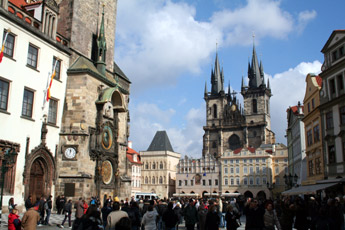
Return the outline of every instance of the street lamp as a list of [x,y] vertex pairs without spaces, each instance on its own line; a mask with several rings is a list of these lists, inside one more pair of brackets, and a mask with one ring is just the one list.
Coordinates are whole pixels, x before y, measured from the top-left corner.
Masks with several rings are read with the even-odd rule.
[[289,175],[284,175],[285,183],[286,184],[288,189],[289,189],[297,185],[298,176],[295,174],[293,177],[290,173]]
[[267,181],[266,185],[270,192],[271,198],[274,199],[273,192],[274,187],[275,189],[275,183],[272,183],[272,184],[268,182]]
[[3,156],[1,156],[1,163],[2,161],[1,168],[1,184],[0,203],[0,223],[1,225],[2,211],[3,195],[4,183],[5,175],[9,168],[13,167],[14,163],[15,164],[18,153],[16,152],[14,148],[10,148],[5,151],[4,152]]

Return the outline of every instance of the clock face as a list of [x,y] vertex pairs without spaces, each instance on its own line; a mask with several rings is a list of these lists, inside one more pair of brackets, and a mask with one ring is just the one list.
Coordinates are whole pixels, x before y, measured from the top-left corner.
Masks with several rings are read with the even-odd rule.
[[110,184],[110,183],[112,179],[113,172],[113,168],[111,162],[109,160],[105,160],[107,161],[102,162],[102,168],[101,170],[102,180],[104,184]]
[[76,149],[72,147],[68,147],[65,151],[65,153],[64,153],[66,158],[71,159],[73,159],[75,157],[76,153]]
[[103,127],[102,138],[102,147],[107,150],[111,148],[113,140],[113,136],[111,128],[109,126],[105,126]]

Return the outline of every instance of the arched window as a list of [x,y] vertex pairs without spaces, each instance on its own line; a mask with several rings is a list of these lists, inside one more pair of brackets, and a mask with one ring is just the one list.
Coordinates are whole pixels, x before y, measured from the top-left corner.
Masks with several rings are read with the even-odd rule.
[[152,184],[155,184],[155,177],[152,177]]
[[152,165],[152,169],[156,169],[156,164],[155,161]]
[[163,179],[161,175],[159,179],[159,184],[162,184],[163,183]]
[[252,103],[253,109],[253,113],[257,113],[257,100],[255,99],[253,99]]
[[217,106],[215,103],[213,106],[213,117],[216,118],[217,118]]
[[232,134],[234,135],[230,136],[229,141],[229,147],[231,150],[235,150],[241,147],[241,144],[240,139],[236,134]]
[[160,162],[160,169],[163,169],[163,164],[164,163]]

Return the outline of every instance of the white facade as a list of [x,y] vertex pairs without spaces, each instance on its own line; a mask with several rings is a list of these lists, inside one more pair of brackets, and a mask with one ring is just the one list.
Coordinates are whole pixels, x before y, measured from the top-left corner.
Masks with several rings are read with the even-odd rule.
[[[49,103],[46,103],[44,112],[42,109],[45,98],[45,91],[49,82],[53,67],[53,58],[61,59],[60,80],[53,80],[51,91],[51,96],[57,103],[57,109],[56,124],[46,126],[48,130],[46,144],[51,154],[55,155],[56,148],[58,144],[64,101],[67,76],[66,71],[69,64],[69,55],[58,46],[54,45],[54,41],[48,42],[44,39],[29,32],[26,27],[13,22],[4,17],[0,17],[0,37],[4,39],[4,30],[10,30],[15,39],[13,58],[4,56],[0,67],[0,80],[9,83],[7,109],[0,111],[0,139],[20,144],[20,152],[18,152],[15,177],[14,194],[4,194],[4,199],[3,204],[7,204],[9,198],[13,196],[16,203],[20,209],[24,203],[24,196],[23,175],[25,163],[25,155],[30,153],[36,147],[40,145],[41,141],[41,131],[44,114],[48,114]],[[22,115],[24,89],[28,90],[33,93],[32,117],[26,117]],[[37,68],[28,67],[27,63],[29,43],[38,49]]]

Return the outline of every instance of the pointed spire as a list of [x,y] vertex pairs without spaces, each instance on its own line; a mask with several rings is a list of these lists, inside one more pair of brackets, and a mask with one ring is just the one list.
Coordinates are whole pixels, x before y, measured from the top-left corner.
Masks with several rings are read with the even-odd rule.
[[249,84],[249,88],[258,88],[262,83],[262,78],[258,61],[255,46],[255,44],[253,44],[252,60],[248,72]]
[[270,89],[270,86],[269,79],[268,77],[267,84],[267,88]]
[[97,68],[100,73],[104,75],[105,75],[105,66],[106,68],[105,60],[107,47],[106,46],[105,32],[104,25],[104,9],[105,5],[103,3],[103,9],[101,23],[98,37],[97,41],[98,51],[98,59],[96,63]]
[[228,88],[228,102],[230,102],[232,98],[231,95],[230,85],[230,81],[229,79]]
[[218,52],[216,52],[215,64],[214,69],[211,74],[211,81],[212,87],[211,94],[217,94],[222,91],[224,91],[223,84],[224,79],[223,74],[223,70],[221,71],[219,63],[218,54]]
[[245,87],[244,82],[244,77],[242,76],[241,88],[244,88]]
[[207,88],[207,82],[205,80],[205,84],[204,95],[206,97],[208,93]]

